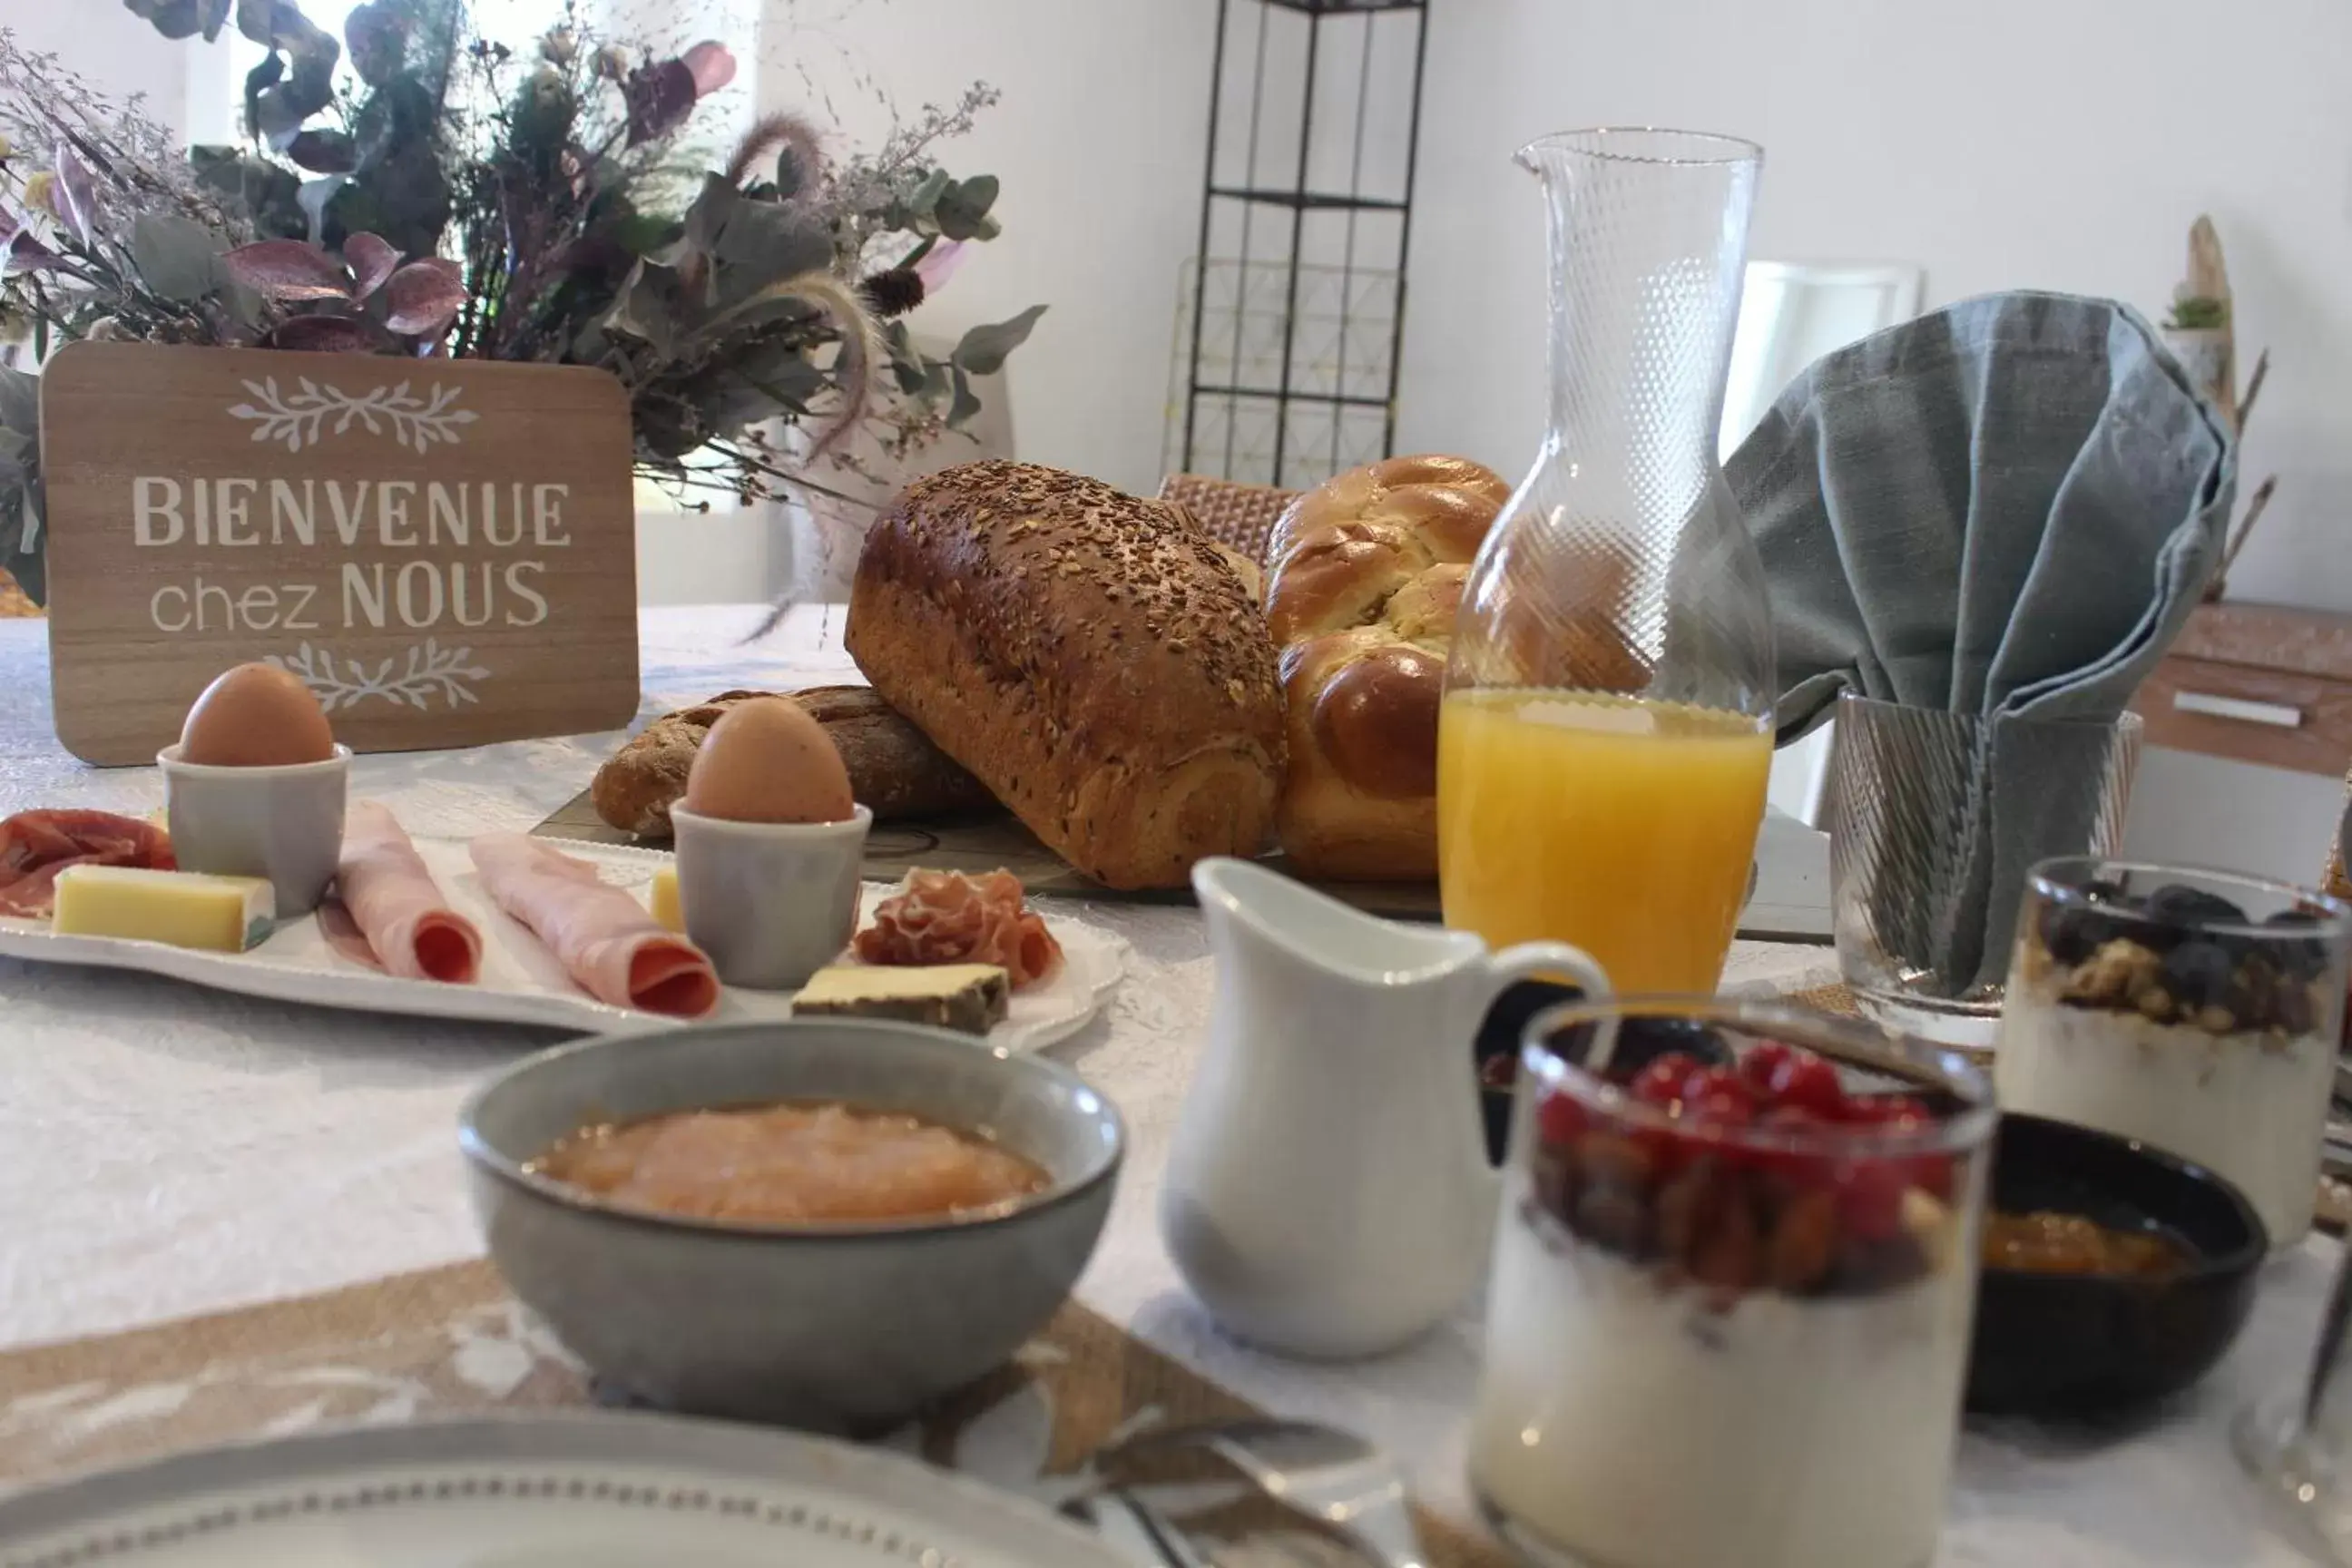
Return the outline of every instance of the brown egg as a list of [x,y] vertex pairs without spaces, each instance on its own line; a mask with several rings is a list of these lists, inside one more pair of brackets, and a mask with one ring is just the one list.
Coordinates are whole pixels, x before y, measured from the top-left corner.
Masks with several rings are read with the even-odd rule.
[[717,819],[753,823],[828,823],[846,820],[854,815],[854,801],[846,769],[834,743],[815,720],[795,703],[779,697],[745,701],[728,711],[711,727],[690,769],[684,804],[688,811]]
[[237,767],[289,765],[330,761],[333,755],[334,738],[316,696],[299,678],[276,666],[248,662],[227,670],[206,688],[189,711],[182,737],[182,761],[201,765]]

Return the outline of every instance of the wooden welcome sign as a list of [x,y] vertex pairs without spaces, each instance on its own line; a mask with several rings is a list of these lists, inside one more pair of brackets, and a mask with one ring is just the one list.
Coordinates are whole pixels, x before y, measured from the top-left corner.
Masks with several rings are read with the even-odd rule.
[[619,728],[635,716],[638,694],[631,426],[625,391],[610,374],[585,368],[83,342],[63,350],[41,375],[42,470],[46,486],[52,678],[58,737],[75,755],[100,764],[145,763],[177,737],[189,704],[216,674],[239,662],[268,659],[301,676],[318,694],[339,739],[361,752],[429,749]]

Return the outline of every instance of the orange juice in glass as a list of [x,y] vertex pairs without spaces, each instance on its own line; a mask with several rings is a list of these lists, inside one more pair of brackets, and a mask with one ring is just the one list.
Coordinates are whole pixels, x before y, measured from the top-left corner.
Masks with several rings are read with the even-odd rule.
[[1747,890],[1774,743],[1769,717],[1592,692],[1502,687],[1449,690],[1441,707],[1438,812],[1444,919],[1448,925],[1478,932],[1493,949],[1542,938],[1571,942],[1594,955],[1622,994],[1715,992]]

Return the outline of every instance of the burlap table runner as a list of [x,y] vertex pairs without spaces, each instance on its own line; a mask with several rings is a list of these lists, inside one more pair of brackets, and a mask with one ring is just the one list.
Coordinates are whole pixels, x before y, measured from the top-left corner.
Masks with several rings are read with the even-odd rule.
[[[382,1424],[490,1412],[584,1406],[595,1403],[587,1376],[513,1298],[486,1261],[380,1279],[338,1291],[0,1355],[0,1478],[21,1483],[134,1461],[166,1452],[352,1423]],[[1013,1485],[1076,1470],[1114,1437],[1140,1429],[1263,1414],[1072,1301],[1008,1366],[889,1441],[934,1463]],[[1420,1523],[1432,1562],[1444,1568],[1500,1568],[1511,1559],[1481,1533],[1421,1510]],[[1185,1522],[1213,1536],[1283,1526],[1278,1515],[1230,1509]],[[1331,1550],[1292,1538],[1286,1549],[1333,1562]],[[1219,1549],[1221,1563],[1251,1560],[1245,1545]]]

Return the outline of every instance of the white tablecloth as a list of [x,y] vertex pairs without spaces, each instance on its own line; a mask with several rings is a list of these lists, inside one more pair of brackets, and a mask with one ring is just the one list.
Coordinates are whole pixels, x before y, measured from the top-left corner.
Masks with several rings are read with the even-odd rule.
[[[452,1133],[457,1105],[479,1077],[553,1037],[509,1028],[338,1014],[206,993],[140,976],[0,963],[0,1346],[95,1334],[174,1316],[341,1285],[478,1254]],[[1197,915],[1185,908],[1093,903],[1085,913],[1133,942],[1137,965],[1106,1017],[1055,1052],[1116,1099],[1129,1121],[1133,1147],[1111,1224],[1079,1291],[1087,1304],[1264,1406],[1361,1429],[1401,1456],[1433,1501],[1462,1507],[1462,1420],[1477,1359],[1477,1325],[1465,1320],[1404,1353],[1369,1366],[1314,1368],[1257,1355],[1220,1339],[1173,1275],[1154,1224],[1160,1169],[1202,1030],[1212,976]],[[2273,1268],[2256,1319],[2226,1365],[2166,1421],[2118,1436],[1973,1431],[1966,1437],[1943,1564],[2117,1568],[2129,1564],[2290,1564],[2302,1560],[2264,1531],[2226,1452],[2226,1421],[2251,1394],[2294,1374],[2310,1342],[2335,1247],[2317,1240]],[[390,802],[415,832],[437,835],[530,827],[578,792],[619,737],[611,734],[358,761],[354,788]],[[642,647],[648,713],[735,686],[791,686],[856,676],[837,642],[839,609],[803,612],[772,640],[740,647],[754,610],[649,611]],[[91,771],[66,756],[53,738],[42,623],[0,621],[0,812],[71,805],[142,813],[161,804],[153,770]],[[1729,982],[1797,984],[1829,977],[1826,950],[1739,943]]]

